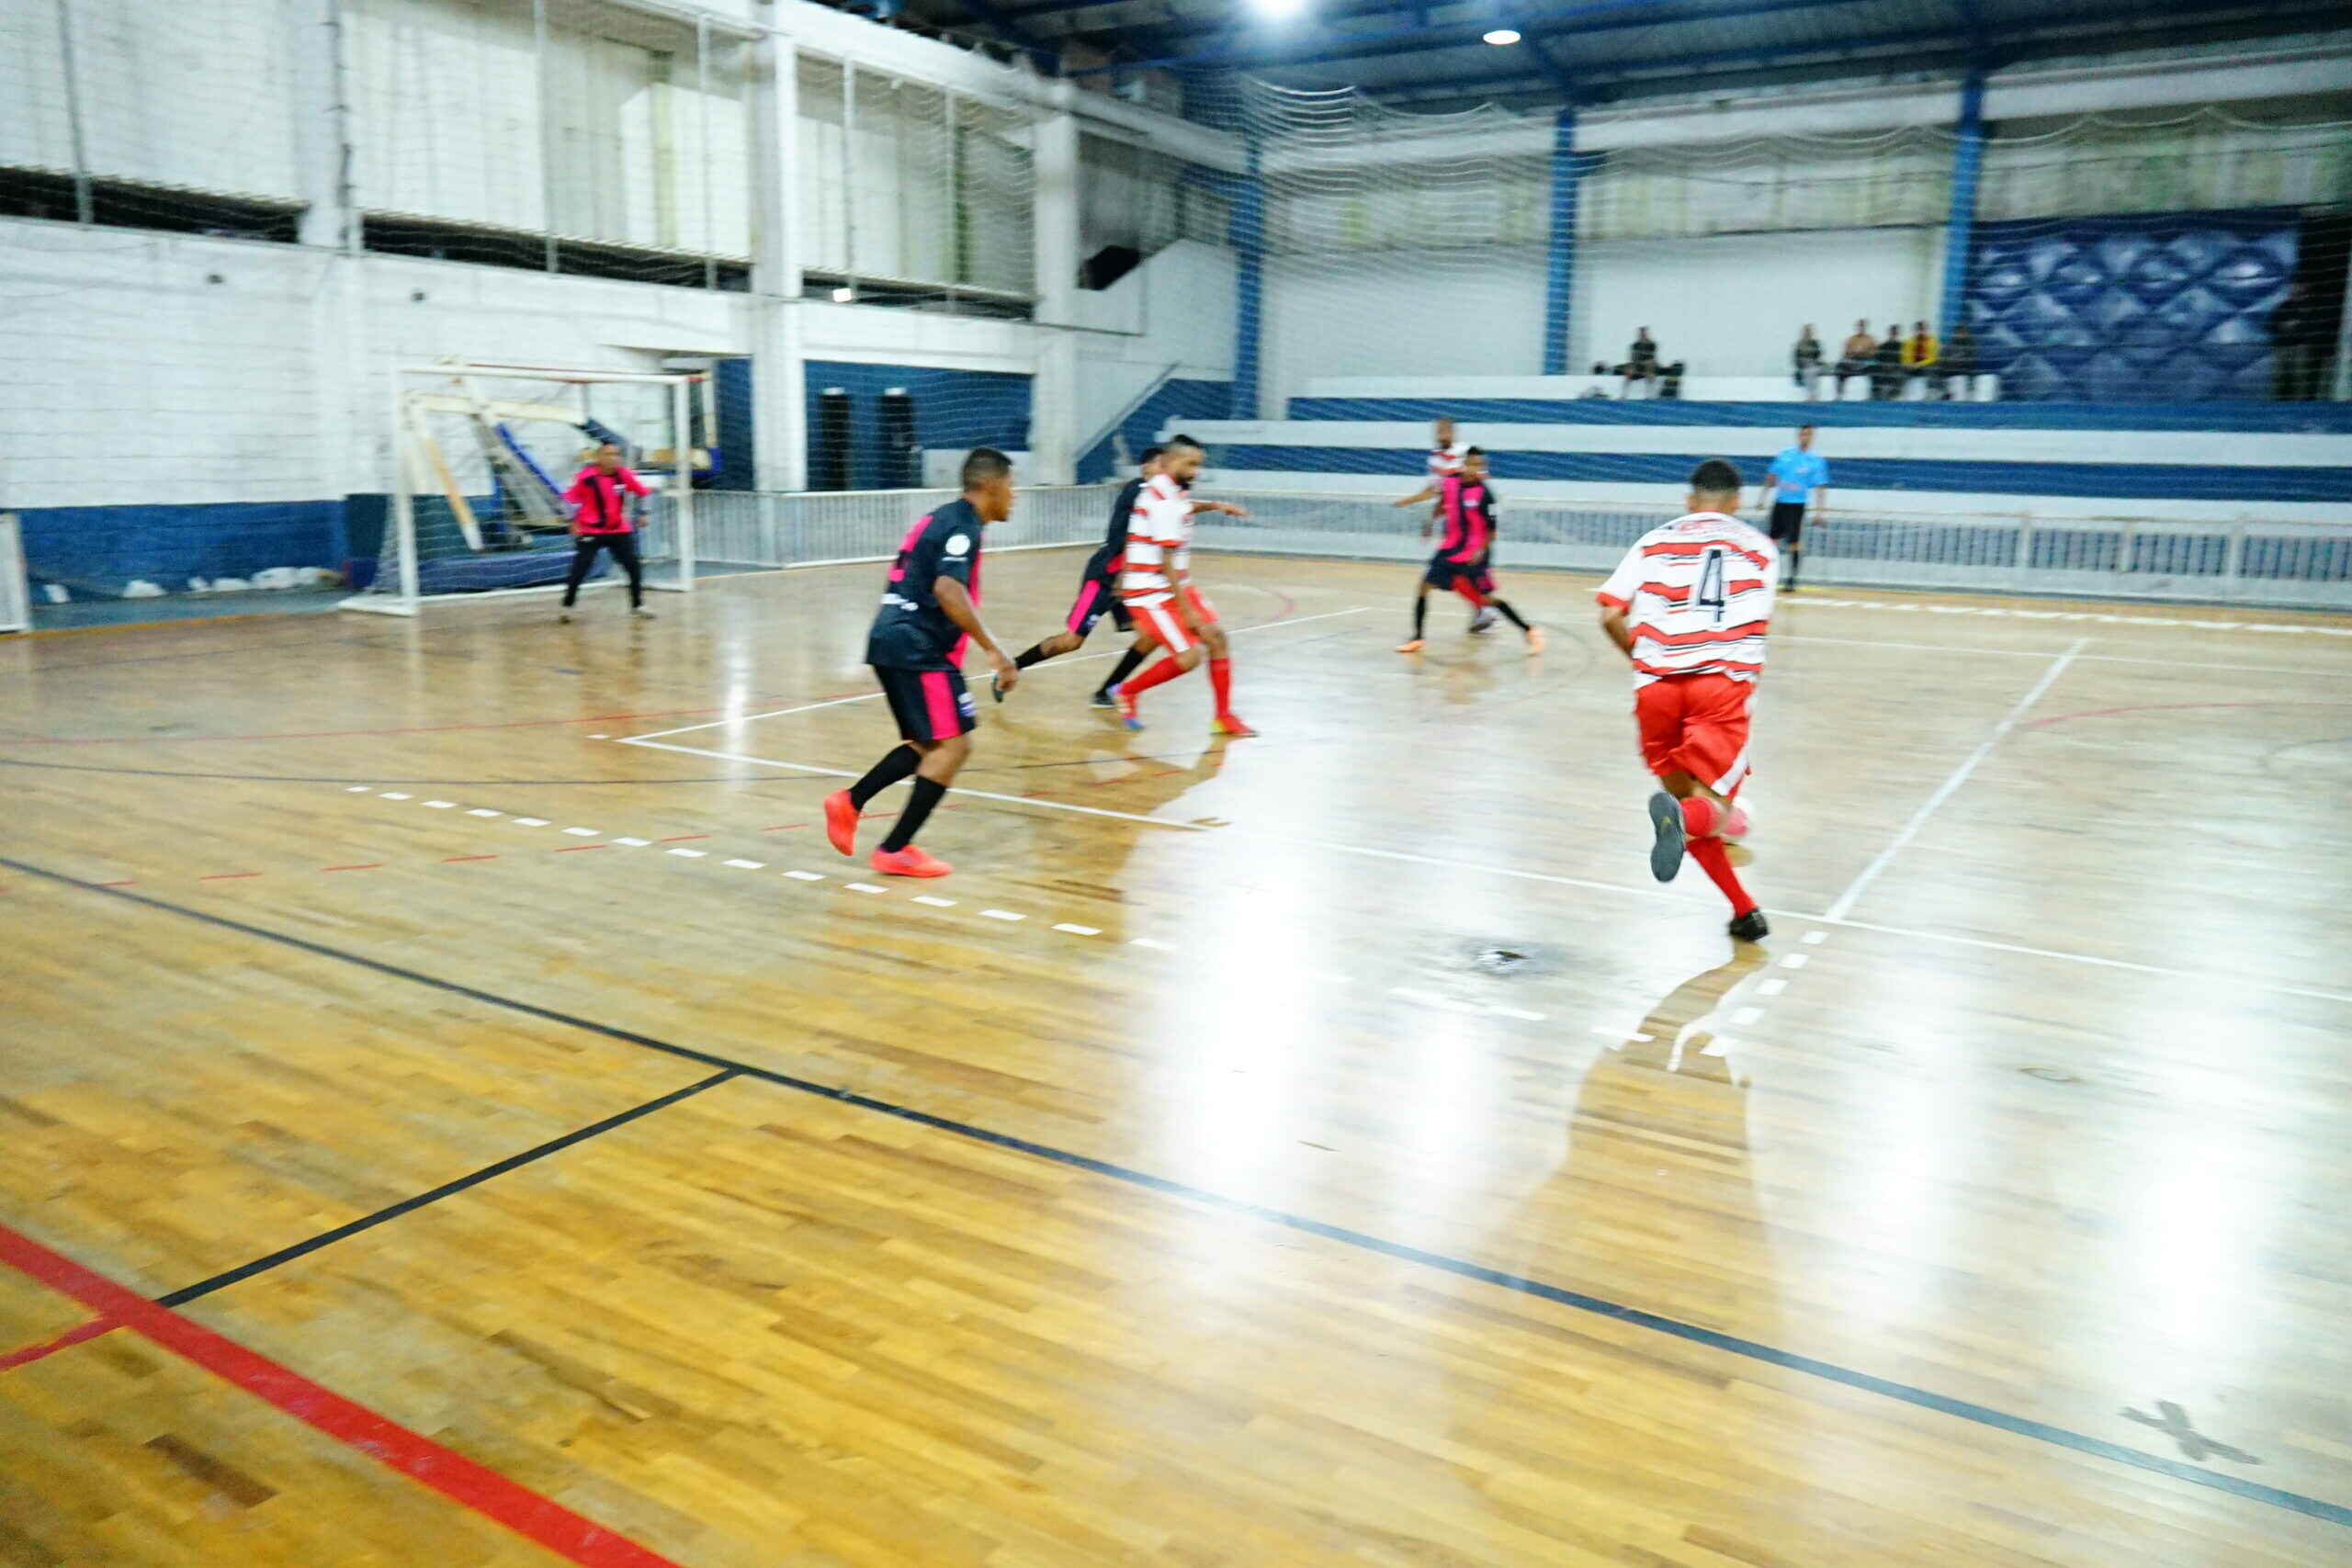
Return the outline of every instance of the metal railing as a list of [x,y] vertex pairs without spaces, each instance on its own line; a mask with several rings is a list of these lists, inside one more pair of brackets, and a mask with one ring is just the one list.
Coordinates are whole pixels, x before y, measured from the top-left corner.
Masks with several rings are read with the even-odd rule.
[[[2028,513],[1932,515],[1842,510],[1804,536],[1804,578],[1815,583],[2191,601],[2289,608],[2352,609],[2352,525],[2218,520],[2208,522],[2035,517]],[[1431,547],[1419,534],[1425,513],[1363,496],[1218,491],[1216,494],[1250,509],[1247,520],[1204,514],[1195,537],[1201,547],[1244,552],[1396,560],[1421,558]],[[1509,502],[1500,508],[1497,558],[1502,566],[1608,572],[1637,537],[1667,518],[1667,512]]]
[[[870,491],[802,492],[704,491],[695,493],[695,558],[698,565],[777,569],[851,561],[887,560],[895,555],[915,521],[958,496],[952,488]],[[1023,489],[1012,517],[989,528],[988,546],[991,550],[1091,544],[1102,538],[1117,484]],[[662,553],[658,519],[649,528],[648,552]]]

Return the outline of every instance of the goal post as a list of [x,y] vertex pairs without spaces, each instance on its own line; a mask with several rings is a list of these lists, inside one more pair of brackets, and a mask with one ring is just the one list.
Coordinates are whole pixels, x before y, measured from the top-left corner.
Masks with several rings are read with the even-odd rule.
[[[341,608],[410,616],[426,604],[559,593],[571,560],[571,508],[561,498],[600,444],[614,441],[650,493],[631,504],[648,590],[691,592],[695,581],[694,479],[712,464],[708,445],[696,439],[694,394],[700,373],[622,371],[453,360],[395,370],[388,412],[391,470],[382,535],[371,575]],[[625,580],[608,555],[599,557],[585,586],[601,588]]]

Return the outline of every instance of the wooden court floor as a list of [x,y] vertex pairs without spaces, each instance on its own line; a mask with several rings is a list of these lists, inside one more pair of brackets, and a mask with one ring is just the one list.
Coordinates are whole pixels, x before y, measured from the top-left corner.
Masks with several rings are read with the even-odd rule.
[[[437,610],[418,621],[279,616],[44,637],[0,644],[0,1565],[680,1564],[682,1568],[1177,1568],[2317,1564],[2352,1560],[2352,620],[1810,589],[1783,604],[1758,711],[1754,865],[1772,938],[1736,949],[1703,877],[1651,883],[1626,676],[1593,625],[1589,580],[1522,574],[1505,587],[1554,637],[1538,659],[1436,608],[1428,654],[1399,658],[1409,568],[1221,558],[1201,573],[1234,626],[1240,707],[1262,739],[1212,743],[1198,678],[1155,693],[1136,737],[1082,705],[1102,662],[1046,665],[984,721],[976,762],[923,840],[959,869],[942,884],[875,883],[824,845],[816,802],[890,739],[858,660],[876,568],[724,579],[632,626],[608,593],[570,627],[536,602]],[[986,611],[1014,648],[1058,623],[1075,554],[993,558]]]

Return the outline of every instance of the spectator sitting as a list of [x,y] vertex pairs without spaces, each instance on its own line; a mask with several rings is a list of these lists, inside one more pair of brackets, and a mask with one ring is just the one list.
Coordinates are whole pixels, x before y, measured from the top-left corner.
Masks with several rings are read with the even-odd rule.
[[1911,336],[1903,344],[1901,362],[1906,375],[1906,383],[1919,382],[1924,396],[1931,383],[1939,355],[1939,343],[1926,321],[1916,321]]
[[1824,355],[1822,345],[1812,324],[1808,323],[1804,328],[1792,352],[1793,382],[1802,391],[1806,401],[1815,400]]
[[1686,363],[1679,361],[1660,367],[1657,395],[1660,399],[1679,400],[1681,395],[1681,382],[1687,369]]
[[1903,360],[1906,346],[1900,322],[1891,323],[1886,338],[1876,344],[1874,350],[1874,368],[1871,379],[1873,400],[1894,400],[1900,395],[1903,378]]
[[1870,377],[1878,349],[1877,341],[1870,334],[1866,321],[1857,321],[1855,333],[1846,340],[1836,370],[1838,396],[1842,398],[1846,382],[1850,377]]
[[1631,397],[1635,383],[1654,383],[1657,377],[1658,349],[1646,326],[1638,329],[1636,337],[1629,347],[1628,361],[1619,368],[1624,378],[1624,395]]
[[1973,334],[1965,322],[1954,325],[1950,337],[1943,345],[1939,367],[1950,398],[1965,400],[1970,397],[1973,380],[1977,372],[1976,349]]

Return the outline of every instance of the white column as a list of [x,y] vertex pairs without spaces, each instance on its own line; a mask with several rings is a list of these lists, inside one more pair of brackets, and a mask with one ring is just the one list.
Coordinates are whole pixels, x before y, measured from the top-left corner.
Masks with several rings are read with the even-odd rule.
[[297,29],[292,53],[295,134],[300,193],[307,205],[300,221],[299,239],[302,244],[356,253],[359,247],[358,220],[353,186],[352,118],[347,51],[350,46],[348,0],[298,0],[292,16]]
[[1079,127],[1069,106],[1071,83],[1055,82],[1057,110],[1035,128],[1033,164],[1037,343],[1036,370],[1033,379],[1031,432],[1032,483],[1062,484],[1073,483],[1079,431],[1077,300],[1080,263],[1079,185]]
[[797,55],[794,39],[774,29],[776,7],[770,0],[762,1],[771,30],[754,46],[752,83],[755,143],[752,164],[755,223],[752,283],[755,292],[753,386],[757,488],[797,491],[808,488],[803,283],[799,243],[802,231],[798,153]]

